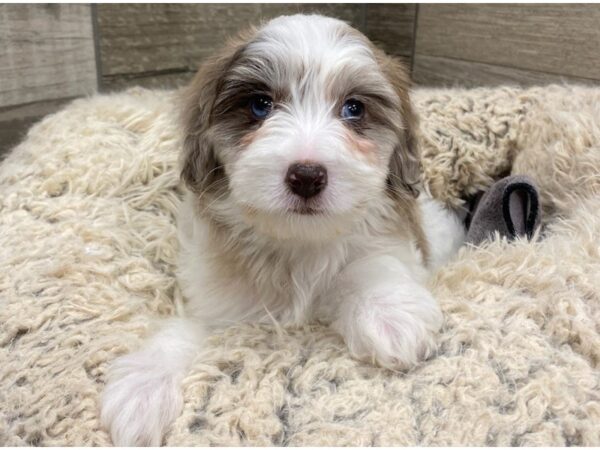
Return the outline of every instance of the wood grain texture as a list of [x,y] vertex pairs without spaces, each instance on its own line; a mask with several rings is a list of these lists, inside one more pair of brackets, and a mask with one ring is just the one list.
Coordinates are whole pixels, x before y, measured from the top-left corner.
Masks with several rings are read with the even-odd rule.
[[331,3],[317,4],[288,3],[278,4],[273,3],[269,4],[261,4],[262,19],[267,20],[282,15],[287,15],[299,13],[310,14],[319,14],[334,17],[347,22],[361,31],[365,31],[366,22],[365,19],[366,4]]
[[103,76],[178,69],[183,70],[191,70],[218,45],[222,45],[232,31],[245,27],[259,18],[260,9],[257,5],[249,4],[237,5],[233,8],[226,4],[211,5],[200,4],[99,4],[97,8],[100,33],[100,49]]
[[435,87],[468,87],[510,85],[527,86],[570,83],[586,85],[600,84],[600,81],[579,78],[518,69],[513,68],[453,59],[416,54],[413,63],[412,79],[417,85]]
[[416,9],[416,4],[366,4],[366,35],[379,47],[389,54],[403,56],[410,58],[413,48],[413,36],[415,23]]
[[[364,21],[364,5],[320,4],[111,4],[99,4],[97,8],[100,33],[100,50],[103,87],[110,90],[136,84],[141,80],[151,84],[152,72],[156,72],[166,86],[178,86],[186,77],[185,72],[194,73],[201,61],[220,47],[230,38],[246,27],[282,14],[291,14],[301,12],[316,12],[341,18],[361,28]],[[164,72],[179,73],[180,76],[163,77]]]
[[60,4],[33,4],[29,5],[4,4],[0,6],[0,106],[5,106],[89,94],[97,89],[97,79],[91,17],[90,5]]
[[422,4],[419,8],[415,54],[458,59],[560,75],[594,79],[600,79],[600,5],[588,4],[485,4],[452,5],[448,4]]

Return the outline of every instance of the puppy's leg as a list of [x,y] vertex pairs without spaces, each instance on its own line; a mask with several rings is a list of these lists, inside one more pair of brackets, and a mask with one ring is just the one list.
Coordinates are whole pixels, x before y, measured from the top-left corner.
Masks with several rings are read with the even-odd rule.
[[158,333],[149,339],[141,349],[116,359],[110,369],[102,399],[101,420],[104,426],[109,429],[114,446],[159,446],[166,429],[179,414],[182,406],[182,397],[180,383],[192,360],[199,350],[205,333],[199,324],[186,319],[168,319]]
[[410,367],[429,355],[435,348],[435,335],[442,325],[442,315],[439,306],[428,290],[418,283],[404,264],[393,256],[373,256],[353,262],[341,273],[337,285],[333,291],[336,298],[332,304],[338,305],[332,324],[333,328],[343,336],[353,357],[371,361],[392,369],[402,369]]

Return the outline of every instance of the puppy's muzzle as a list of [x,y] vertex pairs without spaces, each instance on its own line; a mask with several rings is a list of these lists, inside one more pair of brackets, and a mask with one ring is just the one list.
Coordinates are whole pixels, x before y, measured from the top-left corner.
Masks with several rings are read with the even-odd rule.
[[307,163],[295,163],[290,166],[287,173],[285,181],[292,192],[297,195],[306,199],[313,197],[323,191],[327,184],[327,171],[325,167],[319,164]]

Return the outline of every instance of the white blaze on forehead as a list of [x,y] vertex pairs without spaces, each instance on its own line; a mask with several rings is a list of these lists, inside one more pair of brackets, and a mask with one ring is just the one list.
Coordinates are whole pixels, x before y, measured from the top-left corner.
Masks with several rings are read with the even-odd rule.
[[331,64],[349,57],[354,58],[363,58],[367,61],[372,63],[374,59],[373,53],[362,36],[353,30],[345,23],[339,20],[327,17],[315,15],[309,16],[305,15],[282,16],[272,20],[259,32],[258,38],[261,42],[257,45],[267,45],[272,46],[272,50],[278,53],[283,51],[282,58],[291,58],[294,63],[301,62],[305,64],[324,63]]
[[333,83],[342,75],[351,80],[353,73],[376,79],[381,78],[372,50],[364,37],[340,20],[321,16],[294,15],[281,17],[271,20],[258,34],[255,40],[248,45],[244,51],[245,57],[253,61],[255,69],[259,67],[268,74],[269,81],[275,84],[274,88],[283,88],[295,97],[294,93],[300,95],[330,94]]

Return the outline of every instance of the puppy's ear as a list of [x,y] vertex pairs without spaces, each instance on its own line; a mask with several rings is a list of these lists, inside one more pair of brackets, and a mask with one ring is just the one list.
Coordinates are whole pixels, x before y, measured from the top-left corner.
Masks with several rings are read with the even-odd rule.
[[181,119],[183,124],[184,139],[183,150],[180,161],[181,171],[181,178],[192,191],[198,193],[210,188],[220,177],[224,176],[223,168],[217,157],[210,131],[214,105],[220,91],[224,77],[241,53],[248,41],[247,36],[251,34],[252,30],[232,41],[220,52],[203,63],[194,78],[188,86],[182,90],[181,102],[183,106]]
[[393,87],[399,99],[400,123],[397,130],[398,144],[394,150],[390,162],[388,184],[391,190],[396,193],[405,192],[412,197],[417,197],[421,171],[420,158],[416,134],[418,127],[417,117],[412,108],[409,91],[411,86],[410,76],[403,63],[396,59],[387,55],[381,51],[376,51],[376,57],[384,74]]

